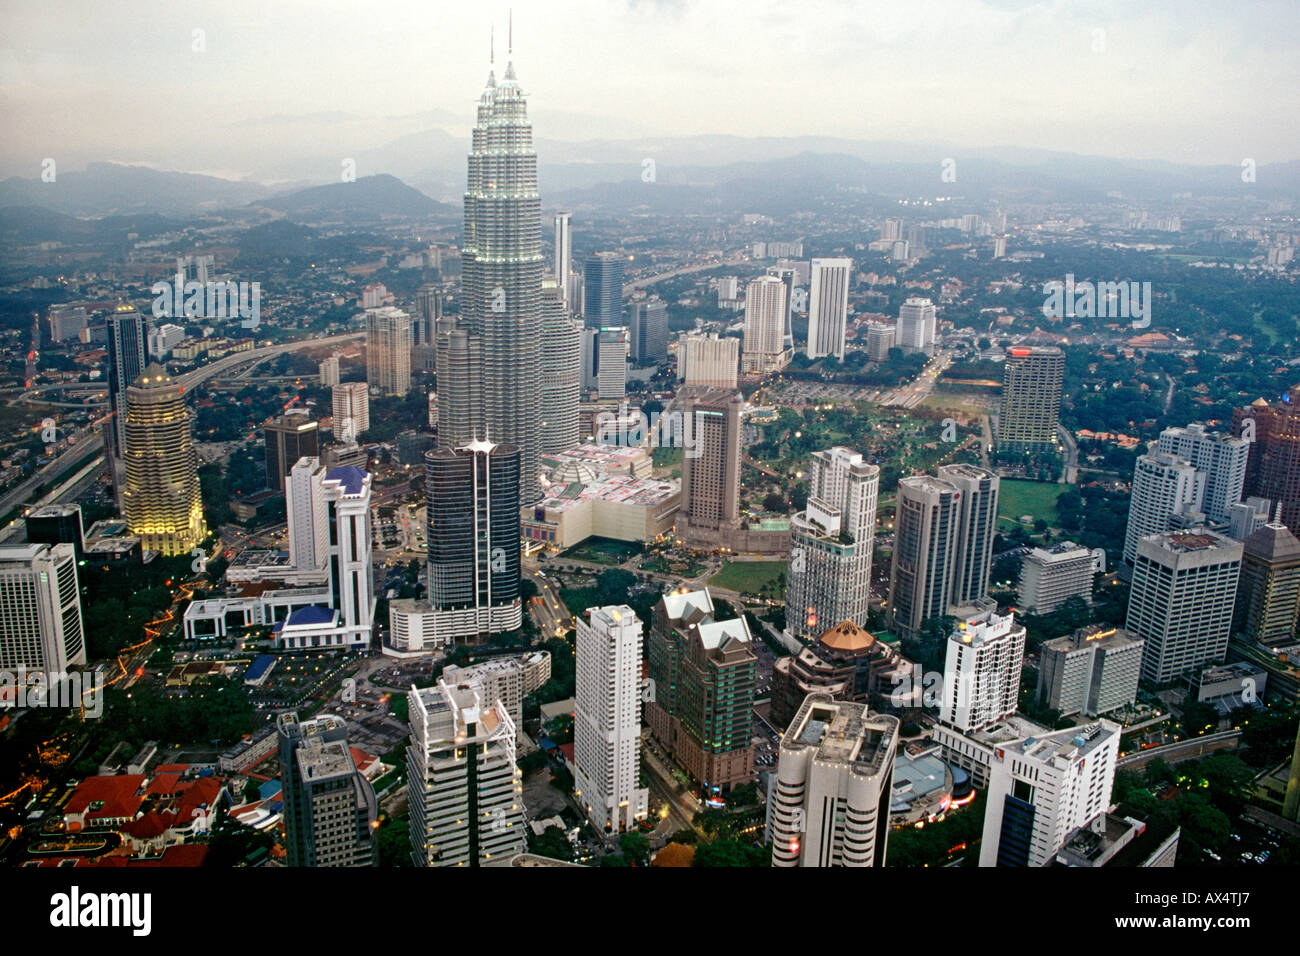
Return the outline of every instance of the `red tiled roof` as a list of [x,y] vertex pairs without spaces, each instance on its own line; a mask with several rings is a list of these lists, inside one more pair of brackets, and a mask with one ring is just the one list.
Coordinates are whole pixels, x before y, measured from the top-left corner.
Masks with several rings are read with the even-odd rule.
[[[69,815],[83,814],[93,818],[110,818],[133,817],[137,811],[143,798],[136,795],[147,778],[143,775],[89,776],[78,786],[65,808],[65,813]],[[98,802],[104,805],[93,812],[88,807]]]
[[575,745],[571,743],[560,744],[558,748],[562,753],[569,764],[573,764],[575,760]]
[[175,773],[158,773],[153,779],[146,791],[146,795],[154,794],[163,795],[170,795],[178,792],[183,788],[179,785],[180,775]]

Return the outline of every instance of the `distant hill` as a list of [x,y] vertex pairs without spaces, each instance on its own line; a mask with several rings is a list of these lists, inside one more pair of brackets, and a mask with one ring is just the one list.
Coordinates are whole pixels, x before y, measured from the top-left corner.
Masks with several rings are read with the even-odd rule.
[[461,213],[456,207],[436,201],[391,175],[381,174],[359,178],[352,182],[343,182],[309,188],[283,195],[257,201],[256,205],[281,212],[288,218],[301,221],[326,221],[345,218],[350,221],[392,218],[455,218]]
[[146,212],[174,215],[214,212],[223,208],[243,205],[272,193],[268,187],[252,182],[237,182],[204,175],[154,170],[146,167],[106,163],[89,163],[85,171],[59,171],[54,182],[13,177],[0,181],[0,207],[19,206],[40,207],[75,216],[107,216]]
[[55,241],[70,245],[89,242],[126,241],[128,236],[134,235],[136,239],[146,239],[159,234],[175,230],[183,225],[182,221],[151,213],[110,216],[95,219],[74,217],[40,206],[7,206],[0,209],[0,237],[21,242]]

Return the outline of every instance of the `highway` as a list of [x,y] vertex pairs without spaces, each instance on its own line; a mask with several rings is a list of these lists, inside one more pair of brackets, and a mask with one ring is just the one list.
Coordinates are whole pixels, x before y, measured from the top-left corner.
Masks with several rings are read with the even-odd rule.
[[1158,756],[1170,764],[1184,760],[1202,757],[1213,751],[1236,748],[1241,737],[1241,730],[1230,730],[1134,752],[1119,758],[1116,765],[1117,769],[1139,768]]
[[879,404],[912,409],[920,405],[931,392],[938,378],[952,361],[952,353],[946,350],[940,350],[931,360],[911,384],[887,391],[879,400]]

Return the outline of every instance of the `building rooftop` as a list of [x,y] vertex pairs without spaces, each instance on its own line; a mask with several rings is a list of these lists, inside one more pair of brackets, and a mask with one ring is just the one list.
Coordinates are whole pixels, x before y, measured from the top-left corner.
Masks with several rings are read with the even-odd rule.
[[326,477],[326,481],[338,481],[343,487],[345,494],[350,495],[357,495],[361,494],[368,474],[361,468],[349,465],[335,468],[328,471]]
[[552,484],[544,488],[541,504],[550,512],[563,512],[589,501],[646,506],[659,505],[681,492],[680,483],[647,478],[635,478],[627,476],[601,477],[586,483]]
[[873,646],[875,642],[874,636],[851,620],[846,620],[825,631],[819,638],[820,643],[828,648],[844,653],[854,653],[867,650]]
[[813,695],[807,698],[781,743],[782,748],[816,747],[815,759],[826,762],[855,764],[863,772],[875,773],[896,745],[899,722],[895,717],[871,713],[865,704],[833,700],[827,695]]

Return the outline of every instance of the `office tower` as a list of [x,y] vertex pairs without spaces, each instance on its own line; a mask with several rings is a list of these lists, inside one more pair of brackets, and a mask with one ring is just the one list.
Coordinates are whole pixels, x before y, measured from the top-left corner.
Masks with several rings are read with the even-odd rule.
[[1134,703],[1141,673],[1144,642],[1120,627],[1091,625],[1077,630],[1073,634],[1047,641],[1042,645],[1036,694],[1038,702],[1068,717],[1081,713],[1089,717],[1095,717]]
[[488,697],[476,680],[451,684],[441,678],[435,687],[411,690],[409,697],[411,736],[407,753],[412,861],[418,866],[478,866],[523,852],[527,845],[523,809],[521,776],[516,763],[516,726],[501,701]]
[[385,307],[366,311],[367,331],[366,349],[367,371],[367,384],[386,396],[404,396],[410,388],[412,337],[410,316],[399,308]]
[[1202,515],[1206,476],[1184,459],[1170,454],[1158,453],[1138,456],[1131,488],[1131,498],[1124,545],[1124,560],[1131,565],[1135,560],[1139,541],[1149,535],[1163,533],[1174,529],[1176,521],[1193,521]]
[[439,409],[438,430],[438,448],[454,449],[482,437],[487,429],[484,409],[481,399],[481,387],[483,368],[480,337],[471,335],[448,320],[444,320],[437,333],[436,364]]
[[603,400],[618,400],[626,397],[628,340],[628,331],[624,328],[600,328],[598,335],[597,374],[598,399]]
[[345,466],[328,470],[321,483],[321,491],[325,499],[328,528],[331,607],[340,615],[336,628],[343,643],[369,647],[377,598],[374,592],[372,565],[371,476],[360,468]]
[[542,337],[541,402],[541,451],[546,454],[567,451],[580,443],[578,411],[581,393],[581,322],[570,317],[563,298],[563,290],[551,280],[545,280],[542,287],[543,333]]
[[327,472],[318,457],[300,457],[293,465],[285,482],[287,531],[290,559],[295,576],[302,583],[309,581],[325,581],[328,577],[329,541],[329,517],[323,487]]
[[871,568],[879,477],[879,466],[867,464],[859,454],[841,446],[813,453],[810,472],[810,491],[806,508],[791,519],[791,547],[786,587],[787,629],[798,638],[813,640],[829,626],[846,620],[865,626],[869,607]]
[[569,281],[572,270],[572,237],[571,212],[558,212],[554,219],[554,242],[553,246],[554,262],[552,277],[560,293],[563,303],[572,312],[576,303],[569,301]]
[[472,681],[480,684],[484,699],[499,701],[514,722],[517,732],[522,732],[522,711],[524,698],[535,692],[550,679],[550,654],[546,651],[532,651],[519,656],[492,658],[480,663],[464,667],[448,664],[442,672],[443,679],[451,686]]
[[951,482],[924,475],[900,478],[897,493],[894,526],[895,533],[890,575],[889,611],[893,629],[905,636],[917,636],[926,620],[944,616],[947,612],[959,525],[959,491]]
[[70,543],[79,553],[83,546],[84,531],[81,506],[77,504],[52,504],[32,508],[25,516],[26,541],[35,544],[49,544]]
[[682,397],[685,433],[694,444],[682,458],[682,503],[677,518],[677,536],[687,547],[714,548],[727,545],[732,532],[739,528],[740,454],[741,429],[740,416],[743,400],[739,393],[715,390]]
[[1078,597],[1090,603],[1098,558],[1094,551],[1073,542],[1063,541],[1046,548],[1036,547],[1022,557],[1017,605],[1022,612],[1037,615],[1050,614],[1072,597]]
[[[949,605],[955,609],[969,609],[987,601],[989,578],[991,572],[993,539],[996,532],[1000,479],[995,473],[975,465],[960,463],[940,466],[935,470],[939,479],[949,482],[958,489],[957,510],[959,523],[949,597]],[[954,614],[964,613],[953,609]]]
[[49,674],[64,674],[71,665],[85,666],[87,659],[78,588],[76,548],[70,543],[42,544],[0,547],[0,640],[0,669],[11,674],[20,667]]
[[480,440],[456,449],[441,449],[425,454],[429,601],[440,641],[455,637],[473,639],[520,627],[522,612],[520,593],[520,451],[517,447]]
[[902,220],[898,219],[885,219],[880,228],[879,238],[883,240],[895,240],[902,237]]
[[1182,676],[1205,664],[1222,662],[1227,648],[1243,550],[1242,544],[1207,530],[1151,535],[1139,540],[1133,574],[1125,628],[1145,643],[1142,677],[1160,685]]
[[332,400],[333,432],[335,440],[341,442],[354,441],[368,430],[369,424],[368,390],[365,382],[348,382],[334,385],[331,392]]
[[797,272],[793,267],[782,265],[768,267],[767,275],[774,276],[782,281],[785,287],[785,311],[784,328],[782,336],[782,345],[784,350],[792,355],[794,346],[793,339],[793,328],[794,294],[797,281]]
[[935,304],[928,298],[910,297],[901,305],[897,323],[894,343],[908,352],[932,352],[937,332],[937,318]]
[[576,796],[596,830],[603,833],[631,832],[648,813],[648,789],[638,787],[640,768],[642,623],[629,606],[609,606],[588,609],[588,620],[578,617],[575,651],[574,778]]
[[580,386],[583,393],[588,392],[597,388],[597,376],[599,360],[599,342],[600,330],[588,328],[584,326],[580,335],[580,361],[581,365]]
[[889,356],[889,351],[896,345],[896,326],[875,322],[868,324],[867,331],[866,346],[869,359],[874,362],[885,362]]
[[183,342],[186,336],[183,328],[172,323],[165,323],[155,327],[147,333],[148,355],[153,358],[160,361],[166,358],[175,347]]
[[1005,362],[1003,392],[998,423],[998,449],[1014,452],[1035,452],[1055,449],[1065,364],[1063,351],[1055,347],[1018,347],[1009,348]]
[[1252,496],[1229,507],[1227,535],[1235,540],[1243,541],[1250,535],[1268,522],[1271,504],[1267,499]]
[[1159,435],[1157,451],[1184,459],[1205,475],[1205,486],[1202,511],[1211,522],[1224,522],[1229,520],[1232,507],[1242,500],[1250,443],[1221,433],[1207,432],[1202,424],[1191,424],[1184,428],[1167,428]]
[[985,611],[968,620],[958,621],[947,641],[943,688],[939,719],[942,723],[963,733],[977,731],[1016,713],[1025,648],[1026,632],[1010,613],[1001,617],[993,611]]
[[147,336],[143,316],[132,306],[122,303],[107,318],[107,369],[108,393],[113,425],[111,455],[119,459],[124,456],[125,439],[126,391],[145,372]]
[[348,745],[346,721],[340,717],[325,714],[300,722],[295,712],[278,715],[277,724],[287,866],[294,867],[357,867],[378,865],[378,845],[375,835],[378,825],[378,806],[374,789],[357,768]]
[[787,727],[808,693],[826,693],[838,699],[864,702],[893,696],[899,684],[912,676],[913,664],[902,657],[896,645],[877,638],[852,621],[845,620],[825,629],[820,636],[795,654],[777,657],[772,670],[770,721],[776,727]]
[[669,753],[708,793],[721,792],[752,780],[753,754],[751,727],[757,660],[745,618],[717,621],[709,590],[665,594],[655,606],[647,653],[652,692],[646,706],[646,719],[652,731]]
[[342,467],[356,467],[364,471],[368,466],[368,456],[364,448],[354,441],[331,444],[321,452],[321,463],[329,470]]
[[1300,541],[1279,521],[1274,521],[1257,530],[1245,539],[1235,610],[1234,631],[1263,644],[1288,644],[1295,640],[1298,614],[1300,610]]
[[849,288],[852,276],[853,262],[850,258],[814,258],[812,262],[809,297],[809,315],[807,356],[812,359],[833,355],[842,362],[845,352],[845,331],[847,322]]
[[[468,335],[477,338],[481,368],[479,389],[483,430],[475,436],[519,448],[520,500],[529,505],[541,495],[538,481],[541,432],[541,284],[544,267],[540,243],[541,217],[537,180],[537,162],[525,99],[510,62],[499,86],[492,75],[480,100],[469,159],[462,254],[462,291],[460,325]],[[467,406],[472,399],[456,398],[444,407],[450,410]],[[439,380],[440,399],[448,398]],[[440,448],[450,447],[440,439]]]
[[1271,406],[1261,398],[1247,407],[1234,410],[1232,432],[1234,436],[1246,438],[1250,445],[1243,495],[1261,497],[1282,505],[1281,521],[1294,534],[1300,534],[1300,407],[1294,398],[1300,391],[1298,386],[1283,396],[1278,404]]
[[999,747],[993,752],[980,857],[980,867],[1039,867],[1049,865],[1072,832],[1109,808],[1122,729],[1111,721],[1101,720],[1085,725],[1028,738]]
[[417,344],[425,346],[433,346],[441,313],[441,299],[437,285],[426,283],[419,287],[415,296],[415,313],[413,325],[413,341]]
[[584,315],[586,327],[599,329],[623,327],[622,286],[625,257],[615,252],[594,252],[587,257],[584,266]]
[[668,324],[667,304],[655,296],[645,300],[632,302],[630,306],[630,334],[632,359],[639,363],[664,363],[667,358]]
[[785,328],[788,309],[786,284],[777,276],[765,275],[749,283],[746,290],[744,334],[742,349],[742,367],[745,373],[759,375],[780,370],[788,364],[791,357],[785,346]]
[[71,338],[77,337],[81,330],[87,328],[89,317],[84,307],[79,305],[62,304],[50,306],[47,311],[47,322],[51,341],[57,344]]
[[1000,259],[1006,256],[1006,236],[996,236],[994,239],[993,249],[991,258],[996,259]]
[[733,337],[720,338],[715,334],[682,333],[678,340],[677,365],[677,377],[684,385],[734,390],[737,386],[739,357],[741,340]]
[[165,556],[188,554],[207,536],[197,472],[197,457],[191,433],[191,418],[181,387],[158,364],[151,364],[137,381],[127,389],[125,400],[125,457],[126,485],[123,494],[123,510],[130,534],[140,537],[142,549],[162,552]]
[[899,721],[896,717],[871,712],[865,704],[834,700],[827,694],[809,694],[781,739],[775,779],[768,800],[768,827],[774,867],[877,867],[885,866]]
[[296,462],[302,457],[317,457],[320,451],[318,423],[304,414],[287,414],[270,421],[264,428],[266,479],[266,487],[278,491],[284,490],[284,482]]
[[717,299],[720,307],[723,302],[735,300],[739,297],[739,279],[736,277],[719,277],[716,282]]
[[340,365],[338,355],[328,357],[319,363],[318,369],[319,375],[319,385],[332,388],[340,383]]

